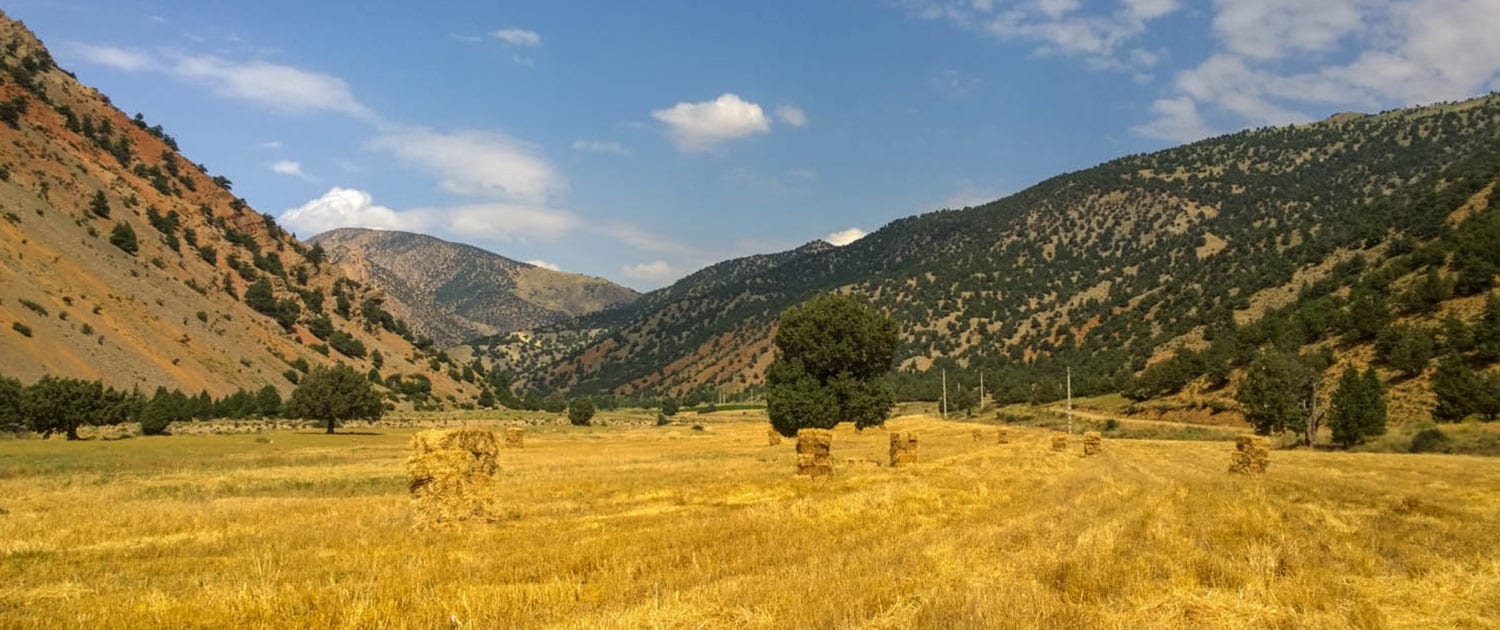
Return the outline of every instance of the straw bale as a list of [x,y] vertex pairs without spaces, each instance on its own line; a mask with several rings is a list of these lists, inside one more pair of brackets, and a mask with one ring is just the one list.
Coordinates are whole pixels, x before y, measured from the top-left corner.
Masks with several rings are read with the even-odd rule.
[[1008,431],[1004,428],[998,428],[997,431],[997,444],[1009,444],[1009,438]]
[[519,427],[508,427],[505,431],[505,446],[512,448],[522,448],[524,440],[524,429]]
[[797,457],[797,474],[802,476],[819,477],[831,476],[832,472],[831,444],[833,435],[830,430],[822,429],[800,429],[797,435],[798,439],[796,447]]
[[981,429],[972,429],[972,437],[974,442],[982,442],[984,438]]
[[781,444],[782,438],[780,434],[773,428],[767,430],[767,438],[769,446],[777,446]]
[[1100,433],[1095,431],[1089,431],[1084,434],[1083,447],[1084,445],[1084,454],[1086,457],[1098,454],[1102,451],[1102,437]]
[[1053,451],[1065,451],[1068,446],[1068,437],[1065,435],[1059,434],[1053,436],[1051,443]]
[[918,459],[918,438],[914,432],[908,432],[904,434],[899,432],[891,432],[890,437],[890,466],[894,467],[916,463]]
[[1236,450],[1231,456],[1231,464],[1228,472],[1240,474],[1257,474],[1264,473],[1268,467],[1270,447],[1269,442],[1265,437],[1252,435],[1241,435],[1236,438]]
[[417,433],[412,438],[412,453],[406,462],[415,518],[419,526],[469,520],[491,520],[494,514],[493,505],[498,467],[499,441],[493,432],[480,429],[457,429],[453,430],[430,430]]

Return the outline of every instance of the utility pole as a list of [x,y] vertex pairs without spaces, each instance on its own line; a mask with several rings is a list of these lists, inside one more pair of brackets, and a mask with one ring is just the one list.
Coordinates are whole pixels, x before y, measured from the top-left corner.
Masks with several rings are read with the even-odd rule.
[[1066,387],[1067,393],[1067,422],[1069,435],[1073,434],[1073,410],[1071,388],[1071,369],[1070,365],[1067,369]]
[[941,414],[943,419],[946,419],[948,405],[947,405],[946,382],[946,369],[942,369],[942,397]]
[[980,378],[979,381],[979,398],[978,405],[980,410],[982,411],[984,407],[984,402],[985,398],[984,387],[983,370],[981,369],[979,373]]

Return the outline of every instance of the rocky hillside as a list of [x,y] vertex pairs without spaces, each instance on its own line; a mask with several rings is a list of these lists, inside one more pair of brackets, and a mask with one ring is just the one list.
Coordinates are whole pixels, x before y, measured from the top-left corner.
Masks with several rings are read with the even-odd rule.
[[442,347],[477,338],[534,328],[629,303],[639,296],[635,291],[600,278],[555,271],[503,257],[480,248],[407,232],[344,228],[314,236],[310,241],[326,249],[329,261],[343,270],[349,277],[384,291],[387,308],[411,322],[415,332],[429,337]]
[[45,373],[95,379],[117,387],[150,390],[159,385],[218,396],[271,383],[285,390],[310,366],[341,361],[388,376],[406,374],[437,396],[472,400],[478,388],[449,377],[459,372],[413,344],[415,337],[368,286],[349,279],[231,192],[231,182],[178,153],[175,140],[159,127],[115,109],[109,99],[56,66],[45,47],[20,23],[0,15],[0,296],[0,372],[29,382]]
[[[1364,116],[1343,116],[1320,123],[1242,132],[1147,155],[1127,156],[1090,169],[1058,176],[991,204],[901,219],[850,245],[776,257],[720,283],[662,288],[603,321],[609,330],[532,377],[539,384],[621,392],[648,391],[681,393],[701,388],[752,389],[760,384],[777,313],[821,290],[861,292],[897,319],[903,328],[897,386],[907,398],[935,395],[940,367],[960,384],[985,371],[991,391],[1011,400],[1057,396],[1064,367],[1072,367],[1075,393],[1101,393],[1130,388],[1140,370],[1182,348],[1205,348],[1217,332],[1246,327],[1305,299],[1308,286],[1319,295],[1343,292],[1389,257],[1454,236],[1467,222],[1491,212],[1489,194],[1500,167],[1500,97],[1491,97]],[[1450,255],[1397,273],[1461,274],[1464,261]],[[1478,317],[1471,307],[1460,316]]]

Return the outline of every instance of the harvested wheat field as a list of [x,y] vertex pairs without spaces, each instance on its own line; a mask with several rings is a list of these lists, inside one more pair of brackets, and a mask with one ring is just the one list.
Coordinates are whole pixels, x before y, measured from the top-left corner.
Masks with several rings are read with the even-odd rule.
[[540,427],[528,432],[526,448],[499,450],[494,524],[468,523],[436,530],[415,529],[406,470],[413,432],[398,430],[328,436],[312,432],[146,438],[106,442],[0,441],[0,627],[699,627],[1309,627],[1486,627],[1500,621],[1500,461],[1458,456],[1278,452],[1264,476],[1228,474],[1229,443],[1115,440],[1097,457],[1061,457],[1047,449],[1052,434],[1041,429],[1009,428],[1010,444],[974,443],[971,425],[910,416],[889,422],[889,429],[922,435],[922,461],[895,470],[885,466],[889,433],[839,428],[833,441],[834,475],[828,479],[797,478],[793,441],[767,449],[765,424],[751,421],[705,423],[703,432],[680,427],[604,428]]

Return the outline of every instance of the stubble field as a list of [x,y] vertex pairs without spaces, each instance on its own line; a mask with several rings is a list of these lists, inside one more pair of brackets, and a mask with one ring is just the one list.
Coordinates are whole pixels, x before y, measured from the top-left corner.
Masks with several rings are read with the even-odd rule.
[[1500,462],[1463,456],[1277,452],[1262,479],[1227,475],[1229,445],[1221,442],[1106,441],[1103,455],[1083,459],[1078,441],[1065,453],[1049,451],[1049,430],[1010,427],[1011,444],[995,444],[994,427],[915,416],[892,420],[889,429],[920,433],[922,464],[885,468],[888,433],[839,428],[833,445],[837,476],[824,482],[794,479],[793,441],[767,446],[763,416],[742,412],[691,427],[529,427],[525,448],[501,453],[502,512],[497,523],[413,531],[403,466],[411,431],[384,430],[329,436],[309,431],[91,441],[0,441],[0,627],[783,627],[1492,627],[1500,623]]

